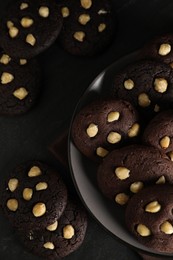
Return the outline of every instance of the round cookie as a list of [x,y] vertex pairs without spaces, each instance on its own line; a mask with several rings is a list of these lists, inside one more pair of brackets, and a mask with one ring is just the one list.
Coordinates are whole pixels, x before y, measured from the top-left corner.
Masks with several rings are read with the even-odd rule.
[[146,119],[151,118],[155,114],[164,108],[171,106],[173,101],[173,72],[171,68],[166,64],[154,61],[149,61],[140,61],[132,64],[116,75],[115,78],[111,93],[115,97],[124,99],[132,103],[138,110]]
[[69,1],[60,1],[59,3],[61,10],[62,15],[64,19],[63,26],[60,35],[58,39],[65,50],[74,55],[85,56],[91,56],[95,54],[99,53],[105,49],[112,41],[114,36],[117,25],[117,21],[115,21],[115,14],[113,11],[112,5],[110,0],[71,0]]
[[40,90],[40,85],[41,73],[40,68],[38,62],[34,59],[29,60],[23,59],[15,60],[5,53],[1,51],[0,54],[0,115],[9,115],[9,116],[22,114],[28,112],[35,103],[38,97]]
[[139,242],[143,244],[149,248],[151,248],[159,252],[169,253],[173,253],[173,216],[172,212],[173,198],[173,185],[156,185],[154,186],[145,188],[140,192],[132,197],[129,202],[126,209],[126,223],[129,230],[136,238]]
[[145,45],[142,49],[141,52],[141,56],[144,58],[151,59],[149,58],[156,60],[160,62],[163,62],[169,64],[173,69],[173,34],[169,33],[171,34],[166,34],[157,36],[155,37],[147,43]]
[[160,113],[151,120],[145,129],[143,135],[143,142],[147,144],[155,147],[165,153],[167,153],[171,160],[173,161],[173,130],[172,132],[173,126],[173,110],[168,110]]
[[60,13],[58,6],[54,0],[21,0],[12,4],[8,10],[4,18],[1,23],[0,38],[0,44],[3,49],[12,57],[17,58],[30,58],[35,56],[47,49],[56,39],[61,29],[62,25],[62,17]]
[[121,205],[125,205],[133,194],[138,192],[146,186],[146,185],[168,183],[173,183],[173,165],[167,156],[163,154],[157,149],[153,147],[149,147],[140,145],[130,145],[113,151],[109,154],[107,156],[99,166],[97,173],[97,178],[98,186],[104,195],[117,203]]
[[61,216],[66,206],[67,200],[67,190],[65,185],[58,173],[45,164],[37,161],[30,161],[32,162],[27,162],[15,168],[11,174],[7,177],[5,181],[1,183],[0,192],[0,204],[5,214],[8,218],[12,225],[20,230],[40,230],[53,223]]
[[27,248],[33,253],[40,256],[50,260],[60,259],[68,255],[78,249],[83,242],[85,235],[87,227],[87,216],[85,211],[81,205],[75,201],[69,200],[66,208],[63,214],[60,219],[50,226],[43,230],[38,232],[36,231],[28,231],[20,235],[22,241]]
[[114,149],[122,146],[123,144],[134,141],[138,135],[140,126],[138,122],[138,115],[136,111],[130,103],[125,101],[112,99],[98,99],[83,107],[78,113],[75,117],[72,126],[72,138],[76,146],[84,155],[93,160],[99,161],[108,154],[108,152]]

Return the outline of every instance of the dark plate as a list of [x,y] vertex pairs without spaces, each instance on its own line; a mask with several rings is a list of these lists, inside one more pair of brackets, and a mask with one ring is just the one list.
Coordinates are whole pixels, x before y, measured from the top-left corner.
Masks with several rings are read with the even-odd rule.
[[[118,238],[129,245],[133,246],[135,249],[145,251],[151,254],[153,253],[158,255],[158,253],[148,248],[137,242],[135,238],[128,232],[125,225],[124,212],[125,212],[124,208],[121,208],[113,202],[103,196],[99,190],[97,185],[96,178],[97,165],[96,165],[81,154],[75,146],[72,141],[71,135],[69,133],[69,160],[71,171],[72,177],[79,194],[84,203],[88,209],[97,220],[107,230],[115,237]],[[84,94],[80,99],[76,107],[73,118],[74,118],[77,112],[86,104],[98,97],[101,96],[107,95],[109,88],[113,83],[113,79],[116,73],[129,64],[135,61],[139,60],[139,56],[138,51],[122,58],[114,63],[100,74],[99,75],[88,88]],[[169,254],[162,254],[165,255]]]

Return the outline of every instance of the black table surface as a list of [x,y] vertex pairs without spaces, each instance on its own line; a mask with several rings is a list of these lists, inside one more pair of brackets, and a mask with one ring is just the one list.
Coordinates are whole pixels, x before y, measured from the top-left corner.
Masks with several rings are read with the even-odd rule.
[[[145,42],[155,35],[173,30],[173,0],[113,0],[116,14],[118,19],[118,28],[115,40],[111,46],[103,53],[96,57],[90,58],[81,58],[73,56],[64,51],[57,43],[53,44],[49,49],[38,57],[42,67],[43,73],[42,93],[37,105],[28,113],[22,116],[12,118],[4,117],[0,117],[0,173],[1,179],[14,167],[21,162],[32,159],[38,159],[47,162],[59,170],[67,182],[72,192],[74,192],[74,188],[69,172],[62,169],[58,161],[50,151],[49,147],[66,126],[68,126],[77,102],[85,90],[94,79],[103,69],[123,56],[136,50],[142,47]],[[113,260],[117,259],[122,260],[136,260],[140,258],[134,251],[109,234],[94,220],[92,216],[89,216],[89,223],[86,237],[83,244],[76,252],[65,258],[69,260],[81,259],[86,260]],[[13,260],[21,259],[24,260],[35,260],[39,259],[26,251],[7,221],[0,212],[0,259]],[[3,15],[8,4],[9,0],[4,1],[0,0],[0,15]]]

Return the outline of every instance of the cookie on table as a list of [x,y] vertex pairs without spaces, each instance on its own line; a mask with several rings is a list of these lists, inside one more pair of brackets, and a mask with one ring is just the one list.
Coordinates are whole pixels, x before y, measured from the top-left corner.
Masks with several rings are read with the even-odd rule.
[[62,214],[66,206],[67,200],[67,190],[65,185],[60,176],[56,171],[45,164],[41,162],[37,161],[30,161],[32,162],[27,162],[15,168],[5,181],[1,183],[0,192],[0,205],[5,214],[8,218],[12,225],[20,230],[38,230],[42,229],[55,222]]
[[87,216],[85,211],[81,205],[77,202],[70,199],[67,204],[67,206],[63,214],[58,221],[55,221],[52,225],[48,226],[42,231],[27,231],[20,234],[21,240],[28,249],[33,253],[40,256],[45,258],[51,260],[59,259],[68,255],[76,250],[80,247],[84,240],[87,227]]
[[18,58],[30,58],[35,56],[47,49],[56,39],[61,29],[63,20],[58,7],[55,0],[20,0],[12,4],[7,11],[1,23],[0,34],[0,45],[11,57]]
[[6,115],[10,116],[17,115],[25,113],[32,108],[36,101],[39,95],[40,91],[40,87],[41,73],[40,68],[38,62],[34,59],[29,60],[21,59],[15,60],[5,53],[1,51],[0,54],[0,115]]
[[62,1],[57,1],[60,6],[62,15],[64,20],[62,29],[60,35],[58,39],[65,50],[74,55],[85,56],[91,56],[95,54],[99,53],[104,50],[107,46],[111,44],[117,27],[117,22],[115,19],[115,14],[113,11],[112,5],[110,0],[76,0],[64,1],[60,0]]
[[169,64],[173,69],[173,34],[169,33],[169,34],[160,35],[155,37],[147,43],[145,44],[144,48],[142,48],[141,52],[141,56],[144,58],[151,59],[149,58],[156,60],[160,62],[163,62]]
[[171,160],[173,161],[173,114],[173,110],[168,110],[160,113],[151,120],[145,129],[143,135],[143,142],[147,144],[155,147],[165,153],[167,153]]
[[130,103],[126,101],[121,100],[109,99],[98,99],[93,101],[80,110],[74,119],[71,132],[74,143],[79,150],[86,156],[92,160],[96,161],[100,161],[104,157],[112,150],[116,148],[120,147],[125,143],[131,142],[135,140],[139,134],[140,125],[138,121],[138,115],[136,111]]
[[125,205],[128,201],[131,196],[139,191],[148,185],[155,184],[173,183],[173,164],[166,155],[154,147],[150,147],[142,145],[131,145],[113,151],[109,154],[107,156],[99,166],[97,173],[97,178],[98,186],[103,194],[110,199],[121,205]]
[[111,92],[114,97],[125,99],[133,104],[143,116],[144,120],[150,118],[164,108],[170,107],[173,101],[173,72],[169,65],[155,61],[143,60],[132,64],[127,67],[122,71],[116,75],[114,81]]
[[173,251],[173,216],[172,212],[173,198],[173,185],[156,185],[154,186],[145,188],[137,194],[132,197],[129,202],[126,209],[126,223],[129,230],[136,238],[139,242],[143,244],[149,248],[151,248],[159,252],[172,253]]

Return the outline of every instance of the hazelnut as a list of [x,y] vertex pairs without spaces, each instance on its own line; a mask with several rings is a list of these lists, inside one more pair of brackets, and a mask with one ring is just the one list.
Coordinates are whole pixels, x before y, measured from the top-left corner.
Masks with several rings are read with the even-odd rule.
[[139,224],[137,227],[137,231],[141,236],[145,237],[151,235],[151,232],[148,227],[142,224]]
[[21,25],[25,28],[26,28],[30,27],[33,23],[34,22],[33,19],[27,17],[23,17],[21,20]]
[[128,79],[124,81],[124,88],[128,90],[130,90],[134,88],[134,81],[132,79]]
[[20,8],[20,10],[24,10],[24,9],[28,8],[28,4],[26,3],[21,3]]
[[117,121],[119,119],[120,115],[120,113],[116,111],[113,111],[109,113],[107,119],[108,123],[109,122]]
[[91,138],[96,136],[98,132],[98,126],[93,123],[91,123],[86,130],[88,136],[91,137]]
[[106,24],[102,23],[98,26],[98,32],[103,32],[106,28]]
[[128,131],[128,136],[131,137],[135,137],[139,134],[140,126],[138,123],[135,123]]
[[161,207],[161,205],[157,202],[159,201],[154,201],[150,202],[150,203],[146,205],[145,210],[147,212],[152,213],[156,213],[160,211]]
[[24,65],[28,62],[27,61],[26,59],[20,59],[20,65]]
[[11,73],[5,72],[3,72],[1,76],[1,83],[3,84],[7,84],[13,81],[14,77]]
[[166,79],[162,78],[156,78],[154,81],[154,88],[157,92],[162,93],[166,92],[168,85],[168,83]]
[[161,176],[156,182],[156,184],[165,184],[166,180],[164,176]]
[[79,16],[78,20],[80,24],[85,25],[89,22],[91,18],[90,19],[90,15],[86,14],[83,14]]
[[96,150],[96,154],[101,157],[105,157],[109,152],[105,149],[101,147],[98,147]]
[[115,132],[110,132],[108,136],[107,137],[107,141],[112,144],[113,144],[117,143],[121,141],[121,135],[119,133]]
[[23,100],[28,94],[29,93],[25,88],[21,87],[21,88],[16,89],[13,93],[14,96],[20,100]]
[[115,198],[115,202],[121,205],[125,205],[128,201],[129,200],[129,196],[124,193],[120,193],[116,195]]
[[172,62],[169,64],[172,69],[173,69],[173,62]]
[[49,231],[55,231],[57,229],[58,225],[58,221],[55,222],[47,227],[46,229]]
[[27,201],[31,200],[31,199],[33,195],[33,190],[29,188],[25,188],[23,191],[23,198]]
[[1,64],[7,65],[11,60],[12,59],[8,56],[10,55],[5,54],[4,53],[0,59],[0,63],[3,63]]
[[43,216],[46,212],[46,205],[43,203],[37,203],[33,208],[32,213],[33,211],[33,215],[36,217],[40,217]]
[[66,225],[63,229],[63,237],[66,239],[70,239],[74,236],[75,232],[73,226],[71,225]]
[[171,161],[173,161],[173,151],[172,151],[168,153],[168,155]]
[[125,180],[125,179],[129,178],[130,174],[129,175],[130,171],[130,170],[125,167],[118,167],[115,169],[115,173],[117,177],[121,180]]
[[160,228],[162,232],[164,232],[166,234],[171,234],[169,235],[173,234],[173,227],[171,223],[167,221],[166,221],[162,224],[161,224]]
[[28,176],[31,177],[36,177],[42,174],[41,170],[38,166],[35,166],[31,167],[31,168],[28,173]]
[[7,21],[7,28],[9,29],[14,26],[14,23],[11,21]]
[[102,9],[101,8],[98,12],[99,15],[106,14],[108,13],[106,10]]
[[49,15],[49,8],[46,6],[41,6],[39,9],[39,15],[44,18],[47,18]]
[[18,28],[17,28],[13,26],[14,27],[10,27],[9,30],[9,34],[11,38],[15,38],[18,34],[19,32]]
[[36,185],[36,189],[37,191],[46,190],[48,186],[46,182],[40,182]]
[[68,17],[70,14],[69,8],[65,7],[63,7],[62,9],[61,7],[61,11],[63,18],[64,18]]
[[14,192],[17,188],[19,183],[18,179],[15,178],[11,178],[13,179],[10,179],[8,183],[8,187],[11,192]]
[[158,113],[160,111],[160,107],[156,104],[154,108],[154,112]]
[[15,212],[18,208],[18,201],[15,199],[9,199],[7,202],[7,206],[9,210]]
[[77,31],[79,32],[75,32],[74,35],[73,35],[76,40],[80,42],[83,42],[85,37],[85,33],[81,31]]
[[28,34],[26,37],[26,42],[32,46],[34,46],[36,42],[36,38],[31,34]]
[[54,244],[51,242],[47,242],[43,245],[44,247],[44,248],[52,250],[55,248]]
[[89,9],[92,5],[92,0],[80,0],[81,4],[82,7],[86,9]]
[[167,43],[164,43],[160,45],[158,53],[160,54],[158,55],[165,56],[171,52],[171,45]]
[[160,140],[160,145],[163,149],[167,149],[169,147],[170,143],[171,142],[170,137],[166,136],[164,137]]
[[146,93],[141,93],[138,97],[138,104],[142,107],[144,108],[149,106],[151,102],[151,101]]
[[134,193],[138,193],[143,187],[144,186],[142,182],[138,181],[139,182],[135,182],[130,185],[130,191]]

